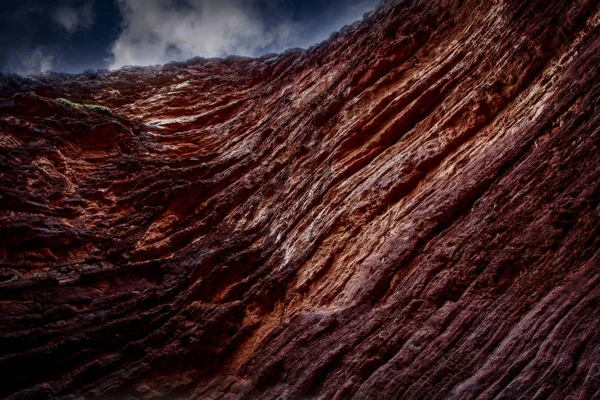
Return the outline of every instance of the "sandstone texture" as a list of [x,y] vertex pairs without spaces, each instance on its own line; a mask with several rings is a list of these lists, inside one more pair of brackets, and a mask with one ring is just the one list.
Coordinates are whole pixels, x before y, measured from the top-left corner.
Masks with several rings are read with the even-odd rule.
[[32,78],[0,76],[0,399],[58,398],[323,399],[589,399],[600,397],[600,0],[464,0],[387,0],[365,18],[312,48],[258,58],[197,59],[162,66],[68,75],[53,74]]

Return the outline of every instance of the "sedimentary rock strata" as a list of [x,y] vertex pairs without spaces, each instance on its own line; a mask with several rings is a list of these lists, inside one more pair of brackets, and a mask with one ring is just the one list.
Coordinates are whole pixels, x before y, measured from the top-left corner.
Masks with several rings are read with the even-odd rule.
[[459,399],[516,398],[589,399],[600,397],[600,2],[596,0],[515,1],[387,0],[372,13],[314,48],[258,58],[199,59],[157,67],[30,78],[0,77],[0,361],[2,398],[352,398]]

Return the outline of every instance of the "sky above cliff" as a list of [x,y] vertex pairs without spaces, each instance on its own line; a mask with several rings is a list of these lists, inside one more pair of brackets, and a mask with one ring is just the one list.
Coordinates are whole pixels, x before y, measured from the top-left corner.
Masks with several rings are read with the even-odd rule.
[[0,73],[34,74],[49,71],[77,73],[89,69],[113,69],[128,65],[152,65],[185,60],[196,56],[219,57],[230,55],[257,56],[296,47],[306,48],[323,40],[343,26],[361,18],[364,13],[374,8],[380,0],[61,0],[3,0],[0,7]]

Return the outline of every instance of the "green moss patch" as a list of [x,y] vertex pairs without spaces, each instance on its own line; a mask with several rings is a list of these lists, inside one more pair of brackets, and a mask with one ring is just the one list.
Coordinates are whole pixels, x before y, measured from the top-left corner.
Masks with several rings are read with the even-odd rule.
[[107,107],[99,105],[88,104],[84,104],[76,103],[66,99],[62,98],[59,98],[55,100],[55,102],[60,104],[78,109],[87,109],[96,110],[107,113],[111,113],[111,109]]

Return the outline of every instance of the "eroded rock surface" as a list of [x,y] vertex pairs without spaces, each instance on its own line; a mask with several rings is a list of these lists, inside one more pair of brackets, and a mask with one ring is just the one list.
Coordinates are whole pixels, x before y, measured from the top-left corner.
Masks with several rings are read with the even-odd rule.
[[[598,0],[387,1],[369,16],[314,48],[255,59],[196,60],[164,66],[31,79],[0,77],[0,305],[0,398],[163,397],[204,398],[403,398],[452,399],[525,398],[583,399],[600,397],[600,16]],[[113,112],[56,102],[57,98],[109,107]]]

